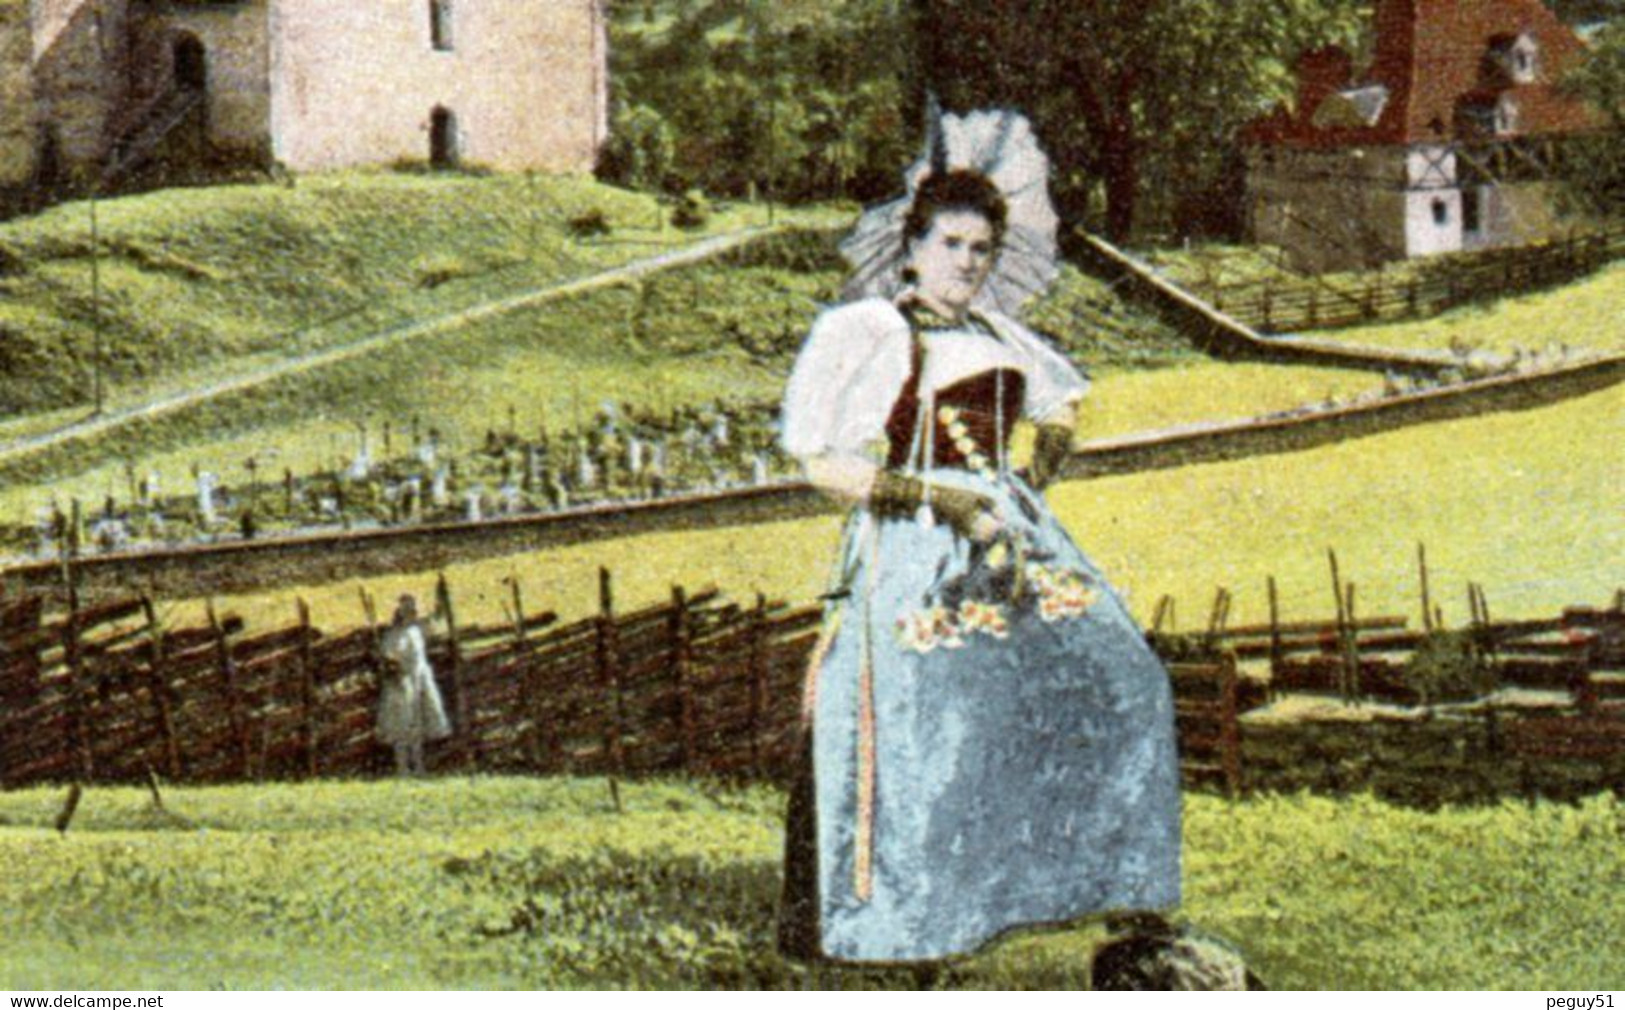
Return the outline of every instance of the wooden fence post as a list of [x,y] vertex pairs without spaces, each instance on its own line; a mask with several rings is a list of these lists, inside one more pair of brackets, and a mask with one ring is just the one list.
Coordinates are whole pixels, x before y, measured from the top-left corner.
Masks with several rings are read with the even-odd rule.
[[605,747],[611,781],[624,774],[624,757],[622,745],[622,731],[624,716],[624,699],[619,654],[619,630],[615,622],[612,578],[608,569],[600,567],[600,613],[597,620],[596,658],[600,685],[610,694],[612,702],[610,714],[605,727]]
[[226,698],[229,724],[237,745],[239,757],[239,775],[246,780],[252,776],[252,747],[242,699],[238,689],[228,633],[218,616],[212,599],[206,601],[206,612],[211,631],[215,639],[216,657],[216,669],[222,679]]
[[1216,590],[1210,615],[1210,619],[1205,644],[1208,649],[1216,649],[1219,637],[1227,623],[1231,602],[1230,592],[1224,587],[1220,586]]
[[155,606],[150,598],[144,595],[139,599],[147,625],[149,688],[161,740],[164,746],[166,773],[172,781],[179,781],[183,773],[183,764],[174,725],[170,685],[164,671],[165,659],[162,627],[158,619]]
[[686,594],[681,586],[673,586],[671,593],[673,610],[670,620],[671,648],[669,663],[670,678],[677,697],[677,728],[680,741],[679,767],[689,771],[697,770],[692,767],[697,753],[691,679],[691,622]]
[[1174,610],[1174,599],[1169,595],[1165,594],[1159,600],[1154,612],[1152,623],[1152,631],[1162,633],[1165,620],[1167,621],[1169,633],[1173,633],[1176,629]]
[[1226,795],[1233,798],[1240,794],[1242,787],[1242,752],[1243,748],[1238,717],[1238,678],[1235,655],[1231,653],[1221,657],[1222,675],[1219,703],[1220,735],[1220,759]]
[[1481,639],[1479,643],[1480,657],[1493,664],[1498,659],[1491,614],[1484,589],[1481,584],[1472,584],[1471,590],[1476,598],[1476,610],[1481,631]]
[[71,731],[70,741],[75,753],[80,776],[88,782],[95,778],[95,764],[88,723],[89,719],[79,624],[79,611],[77,593],[70,580],[68,599],[68,612],[63,626],[62,639],[64,658],[68,671],[68,695]]
[[455,720],[454,732],[464,736],[465,740],[473,741],[469,731],[469,702],[465,685],[459,634],[449,583],[445,573],[441,572],[437,576],[436,591],[436,608],[446,623]]
[[[510,618],[514,630],[513,653],[514,666],[523,679],[529,699],[529,715],[530,727],[528,747],[528,759],[533,771],[540,771],[543,766],[542,720],[540,714],[542,692],[537,665],[528,662],[531,650],[526,631],[527,618],[518,576],[511,575],[505,579],[509,586],[512,603]],[[525,707],[521,700],[521,710]]]
[[1350,703],[1360,701],[1362,692],[1360,659],[1355,601],[1355,584],[1351,581],[1345,585],[1345,599],[1344,610],[1346,615],[1347,631],[1344,641],[1344,663],[1346,674],[1346,701]]
[[297,605],[300,634],[297,655],[297,663],[300,680],[300,698],[303,711],[303,725],[305,770],[307,777],[315,778],[319,773],[320,766],[319,749],[319,723],[317,705],[314,658],[312,648],[313,633],[309,605],[303,598],[298,598]]
[[1433,613],[1430,599],[1429,578],[1425,549],[1425,544],[1419,542],[1417,546],[1417,553],[1421,600],[1422,619],[1424,630],[1429,633],[1434,631]]
[[766,596],[758,592],[749,627],[749,740],[752,769],[757,778],[762,778],[765,769],[763,737],[768,727],[764,726],[767,691],[767,670],[764,643],[766,623]]
[[83,544],[83,511],[81,503],[78,498],[73,498],[71,502],[70,521],[67,540],[69,556],[76,559],[80,555]]
[[1347,665],[1347,643],[1350,633],[1350,624],[1335,550],[1329,547],[1327,552],[1336,613],[1336,623],[1340,657],[1342,667],[1339,687],[1345,701],[1348,701],[1348,689],[1350,674]]
[[1275,577],[1271,574],[1267,579],[1267,587],[1270,622],[1270,654],[1269,658],[1272,689],[1282,656],[1282,638],[1280,626],[1278,590]]

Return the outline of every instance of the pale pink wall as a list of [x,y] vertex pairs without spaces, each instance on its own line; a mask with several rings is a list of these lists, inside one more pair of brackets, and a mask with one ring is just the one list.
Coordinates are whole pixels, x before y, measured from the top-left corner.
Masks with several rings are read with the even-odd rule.
[[605,53],[596,0],[453,0],[453,51],[437,52],[430,47],[429,0],[270,0],[271,131],[274,157],[295,171],[428,158],[430,113],[436,105],[456,113],[462,161],[503,169],[590,170],[603,133]]

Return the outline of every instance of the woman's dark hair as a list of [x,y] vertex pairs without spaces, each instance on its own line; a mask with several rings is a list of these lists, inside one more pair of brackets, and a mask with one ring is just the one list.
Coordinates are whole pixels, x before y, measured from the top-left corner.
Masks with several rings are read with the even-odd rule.
[[906,247],[929,232],[936,213],[944,211],[970,211],[980,214],[990,223],[995,247],[1002,245],[1007,223],[1007,205],[998,188],[985,176],[977,172],[961,170],[930,174],[919,186],[904,222],[903,236]]

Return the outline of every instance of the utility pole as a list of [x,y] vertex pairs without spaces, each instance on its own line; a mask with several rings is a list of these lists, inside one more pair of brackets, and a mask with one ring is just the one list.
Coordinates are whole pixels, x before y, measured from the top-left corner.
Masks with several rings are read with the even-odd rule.
[[93,416],[102,416],[104,409],[104,379],[103,374],[105,351],[100,292],[98,205],[97,200],[99,186],[93,184],[90,190],[89,204],[91,248],[92,323],[94,340],[92,366],[93,374],[93,395],[94,405]]
[[[769,122],[768,133],[769,155],[766,176],[766,181],[768,192],[768,213],[767,224],[771,228],[775,222],[775,211],[776,187],[774,181],[777,165],[777,118],[780,81],[777,73],[778,65],[776,49],[769,39],[767,53],[769,84]],[[765,26],[758,26],[759,31],[765,31]]]

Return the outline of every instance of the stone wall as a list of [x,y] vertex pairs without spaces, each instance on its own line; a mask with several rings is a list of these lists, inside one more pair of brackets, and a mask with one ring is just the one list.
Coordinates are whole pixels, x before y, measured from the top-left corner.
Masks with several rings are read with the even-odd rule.
[[129,63],[131,58],[127,3],[123,0],[32,0],[33,27],[34,84],[39,121],[55,131],[64,170],[80,184],[88,182],[99,168],[111,122],[128,98]]
[[1284,247],[1298,270],[1317,272],[1366,269],[1407,255],[1406,208],[1407,165],[1402,149],[1374,148],[1357,151],[1318,151],[1262,146],[1248,151],[1247,187],[1249,234],[1255,242]]
[[435,50],[430,41],[429,5],[421,0],[276,0],[271,10],[271,128],[274,158],[295,170],[329,169],[348,165],[429,159],[431,116],[437,107],[453,113],[459,161],[502,169],[591,170],[603,132],[605,49],[596,0],[552,0],[542,3],[454,0],[451,18],[451,49]]
[[1162,469],[1310,449],[1411,426],[1482,415],[1494,411],[1531,409],[1608,388],[1625,380],[1625,355],[1615,355],[1543,373],[1503,376],[1303,415],[1222,424],[1199,430],[1132,435],[1090,443],[1077,450],[1067,464],[1067,476],[1090,477]]
[[[281,586],[317,584],[410,571],[424,571],[464,562],[672,530],[703,530],[832,514],[836,507],[807,485],[798,483],[671,499],[607,505],[575,512],[532,514],[472,523],[461,522],[314,534],[298,537],[194,545],[161,552],[87,555],[74,564],[76,585],[84,600],[105,599],[125,594],[135,585],[164,598],[192,598],[262,591]],[[0,596],[23,591],[38,592],[64,604],[61,563],[41,560],[0,570]]]
[[1566,224],[1556,212],[1558,185],[1548,182],[1526,181],[1504,183],[1483,188],[1482,207],[1482,227],[1476,235],[1469,233],[1463,241],[1468,249],[1494,248],[1527,244],[1561,237],[1567,234]]
[[230,4],[150,3],[133,28],[133,41],[137,79],[136,106],[168,87],[174,79],[174,54],[176,42],[189,35],[203,45],[206,59],[207,121],[209,144],[218,152],[269,161],[271,105],[270,52],[267,0],[244,0]]
[[0,210],[6,205],[3,194],[30,181],[35,171],[37,133],[31,72],[32,40],[30,28],[30,9],[27,0],[0,0]]

